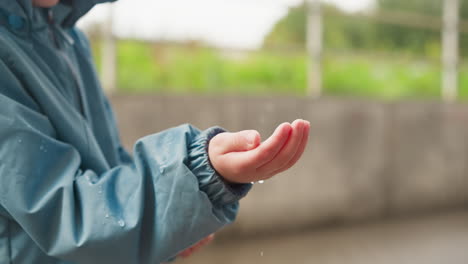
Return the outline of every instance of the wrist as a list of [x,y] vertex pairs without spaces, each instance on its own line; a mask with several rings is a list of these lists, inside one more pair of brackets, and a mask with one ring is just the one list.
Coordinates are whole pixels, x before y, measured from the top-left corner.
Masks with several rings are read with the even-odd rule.
[[198,179],[200,190],[206,194],[216,208],[217,207],[235,203],[247,194],[251,187],[252,186],[239,186],[239,184],[230,184],[214,169],[209,156],[209,144],[211,139],[215,136],[226,131],[219,127],[213,127],[203,132],[189,145],[188,152],[189,152],[188,167]]

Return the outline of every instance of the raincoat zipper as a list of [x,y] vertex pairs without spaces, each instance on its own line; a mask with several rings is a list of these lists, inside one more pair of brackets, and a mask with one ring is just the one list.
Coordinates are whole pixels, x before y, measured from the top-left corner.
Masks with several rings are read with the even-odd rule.
[[48,21],[49,27],[50,37],[55,47],[62,58],[65,62],[69,71],[73,77],[74,82],[76,90],[76,94],[78,98],[78,102],[81,114],[86,121],[87,118],[83,100],[83,92],[81,86],[79,82],[79,76],[69,57],[68,57],[59,41],[58,36],[59,36],[67,42],[71,44],[74,43],[73,39],[66,35],[59,29],[57,27],[54,20],[52,9],[48,9]]

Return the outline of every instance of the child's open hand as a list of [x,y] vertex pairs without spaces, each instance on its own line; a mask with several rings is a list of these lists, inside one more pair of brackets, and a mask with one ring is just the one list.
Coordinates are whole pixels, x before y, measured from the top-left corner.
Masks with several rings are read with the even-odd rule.
[[302,120],[295,120],[292,124],[286,123],[279,125],[271,137],[260,144],[260,136],[258,132],[254,130],[248,130],[235,133],[222,133],[217,135],[211,139],[208,150],[210,159],[213,166],[220,175],[226,180],[233,183],[248,183],[267,179],[292,167],[300,158],[307,144],[310,127],[310,122]]

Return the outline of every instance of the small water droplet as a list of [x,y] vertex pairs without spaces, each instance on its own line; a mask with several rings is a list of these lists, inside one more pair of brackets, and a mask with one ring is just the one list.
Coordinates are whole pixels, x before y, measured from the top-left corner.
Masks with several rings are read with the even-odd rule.
[[99,188],[98,193],[101,194],[102,194],[102,186],[99,186]]
[[41,151],[45,148],[41,145],[40,148]]
[[106,212],[105,218],[109,218],[111,216],[107,213]]
[[161,174],[164,173],[165,169],[162,165],[159,170]]
[[86,179],[88,180],[89,184],[89,185],[93,185],[93,184],[97,183],[98,179],[99,178],[95,175],[86,175]]
[[260,184],[262,184],[266,181],[263,180],[261,180],[257,182]]
[[262,256],[263,258],[264,253],[262,250],[260,253],[261,258]]
[[120,227],[124,227],[125,226],[125,222],[123,220],[119,220],[118,223],[118,224]]
[[19,138],[18,143],[22,143],[22,140],[20,139]]

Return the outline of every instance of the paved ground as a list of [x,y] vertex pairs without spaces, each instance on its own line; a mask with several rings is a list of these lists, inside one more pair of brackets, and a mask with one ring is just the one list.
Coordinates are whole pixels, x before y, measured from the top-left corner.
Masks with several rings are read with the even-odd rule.
[[250,263],[261,264],[291,263],[350,264],[364,264],[368,263],[377,264],[415,264],[419,263],[430,264],[468,264],[468,211],[452,213],[437,216],[402,219],[359,226],[338,228],[292,235],[275,238],[266,238],[226,243],[216,242],[189,259],[177,261],[176,264],[242,264]]

